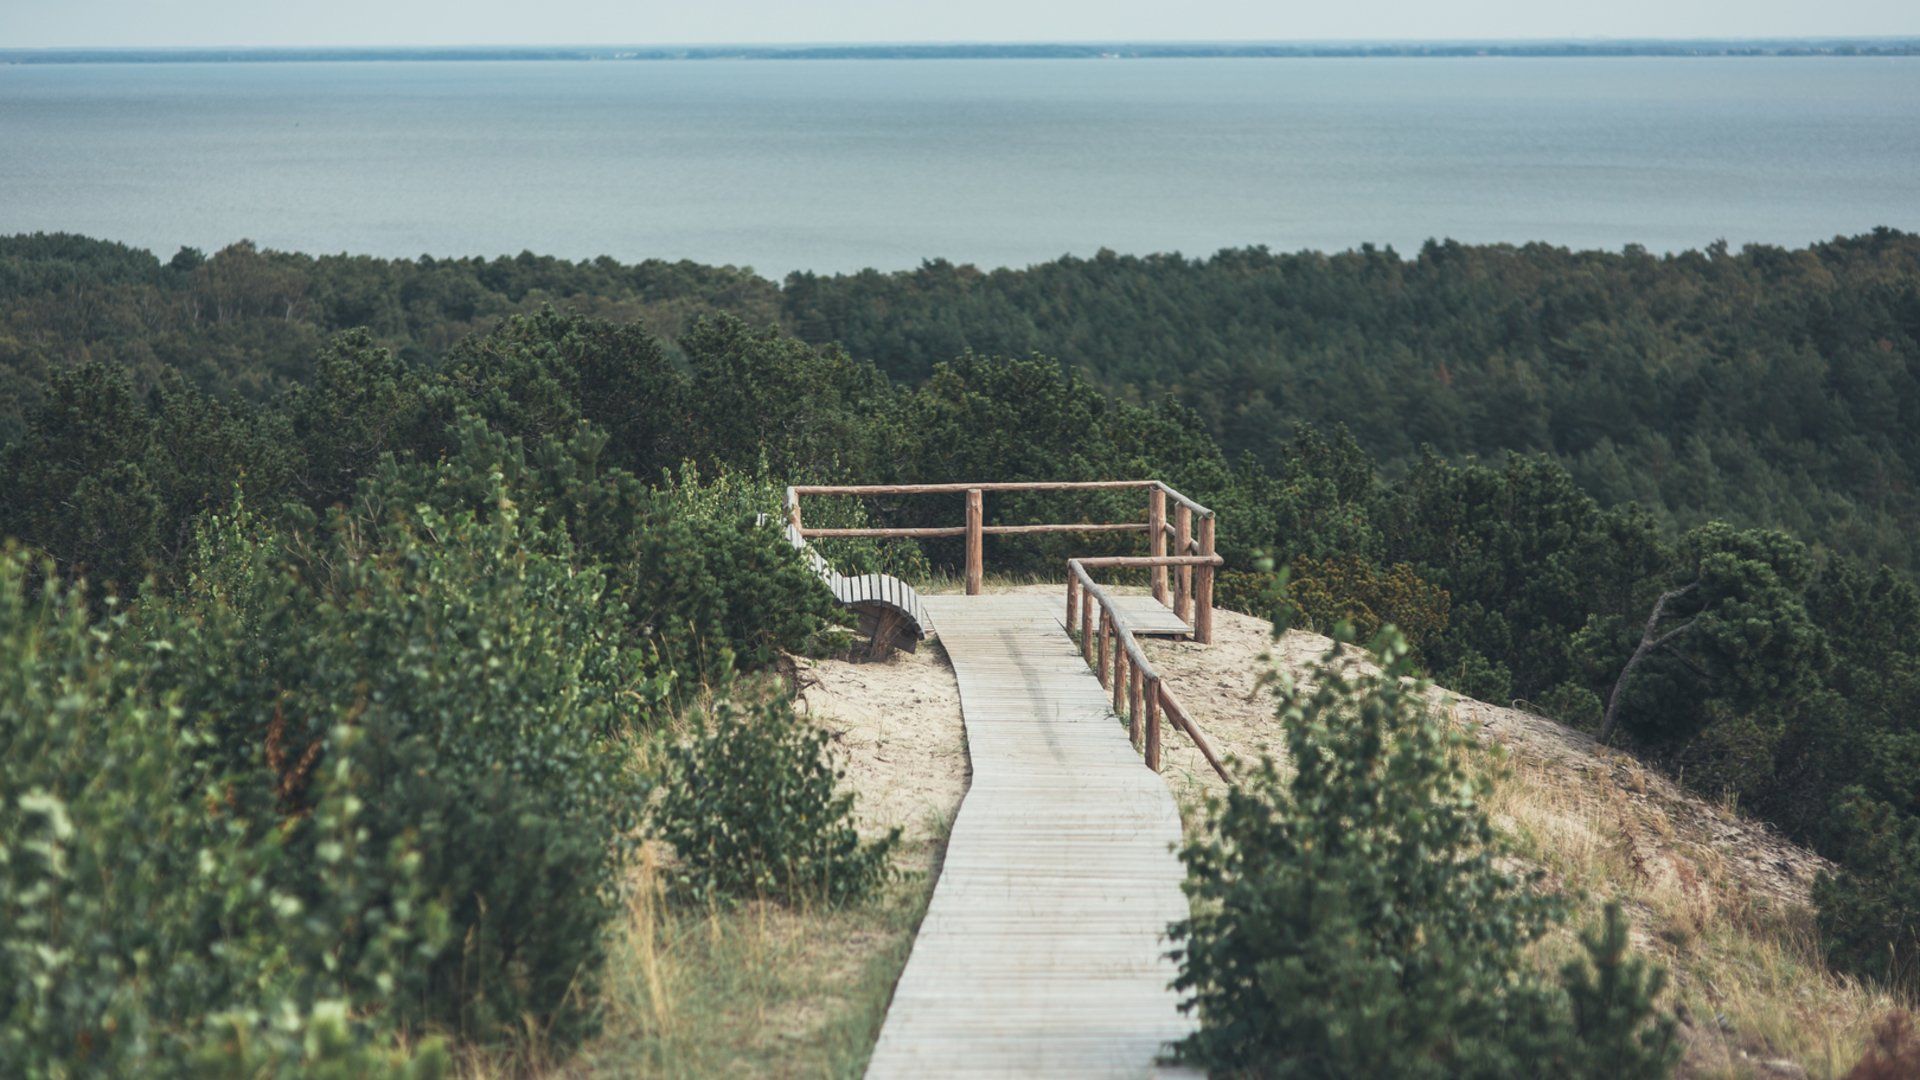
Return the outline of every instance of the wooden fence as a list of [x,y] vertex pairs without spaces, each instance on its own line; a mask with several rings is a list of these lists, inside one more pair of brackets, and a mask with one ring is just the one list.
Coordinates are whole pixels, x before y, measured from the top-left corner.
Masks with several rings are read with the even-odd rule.
[[[1138,633],[1114,597],[1093,580],[1090,570],[1107,567],[1149,567],[1161,572],[1208,574],[1223,560],[1210,552],[1205,555],[1085,558],[1068,560],[1066,628],[1080,635],[1082,654],[1101,682],[1112,690],[1114,713],[1127,717],[1130,739],[1142,752],[1147,766],[1157,772],[1161,770],[1162,718],[1186,733],[1223,781],[1232,779],[1210,742],[1153,667],[1138,641]],[[1210,612],[1210,589],[1206,608]]]
[[[1104,568],[1148,569],[1154,598],[1171,609],[1188,628],[1195,643],[1212,644],[1214,573],[1223,560],[1215,553],[1215,512],[1156,480],[1122,481],[959,483],[884,485],[796,485],[786,489],[790,534],[803,540],[840,537],[905,538],[965,538],[965,588],[969,596],[981,593],[986,535],[1144,533],[1148,541],[1148,555],[1068,559],[1067,630],[1080,633],[1083,654],[1103,685],[1112,689],[1114,711],[1127,717],[1131,740],[1155,771],[1161,770],[1162,717],[1187,734],[1222,779],[1230,779],[1224,765],[1206,737],[1153,668],[1138,641],[1138,632],[1111,594],[1094,581],[1091,571]],[[956,494],[964,496],[964,522],[957,526],[909,527],[809,528],[803,524],[801,498],[811,496],[935,495]],[[1146,495],[1143,518],[1131,521],[986,525],[985,497],[992,492],[1078,491],[1140,489]],[[1167,502],[1174,503],[1173,522],[1167,520]]]
[[[788,522],[803,540],[842,537],[904,538],[965,538],[965,588],[968,595],[980,594],[984,572],[984,537],[997,535],[1146,533],[1150,558],[1168,558],[1170,542],[1173,556],[1201,556],[1191,563],[1179,559],[1150,565],[1153,596],[1187,623],[1196,642],[1211,643],[1215,534],[1214,512],[1155,479],[1118,481],[961,483],[882,485],[798,485],[787,488]],[[964,497],[963,525],[913,528],[810,528],[804,525],[801,506],[802,497],[840,496],[925,495],[958,493]],[[992,492],[1082,491],[1140,489],[1146,494],[1143,519],[1130,521],[1015,524],[986,524],[985,497]],[[1174,503],[1174,520],[1167,522],[1167,502]]]

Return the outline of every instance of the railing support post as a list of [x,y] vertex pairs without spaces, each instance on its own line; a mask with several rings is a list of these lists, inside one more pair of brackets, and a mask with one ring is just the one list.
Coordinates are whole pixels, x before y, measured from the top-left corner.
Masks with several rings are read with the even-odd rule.
[[1112,621],[1104,606],[1101,608],[1098,654],[1097,674],[1100,685],[1104,687],[1109,684],[1110,670],[1110,652],[1113,640],[1113,628]]
[[1095,629],[1093,614],[1094,599],[1091,590],[1083,590],[1081,604],[1081,629],[1083,658],[1090,668],[1094,665]]
[[[1179,618],[1191,626],[1193,621],[1193,568],[1189,566],[1179,566],[1174,571],[1174,611]],[[1175,514],[1175,534],[1174,555],[1189,556],[1192,537],[1192,515],[1190,507],[1183,502],[1177,506]]]
[[[1213,639],[1213,599],[1215,567],[1209,563],[1195,568],[1195,596],[1196,608],[1192,622],[1195,642],[1205,645],[1211,644]],[[1215,516],[1209,513],[1202,516],[1199,526],[1200,555],[1212,557],[1215,553]]]
[[1140,747],[1142,736],[1144,715],[1144,674],[1138,665],[1134,665],[1131,671],[1129,713],[1129,741],[1136,747]]
[[1067,577],[1066,628],[1071,635],[1075,630],[1079,604],[1079,582],[1077,574],[1070,568]]
[[973,487],[966,492],[966,529],[965,540],[966,550],[965,591],[968,596],[979,595],[982,590],[983,568],[983,491]]
[[1125,647],[1125,633],[1116,628],[1112,690],[1112,707],[1116,715],[1121,715],[1128,697],[1131,681],[1128,674],[1131,662]]
[[[1149,491],[1149,544],[1150,554],[1155,557],[1164,557],[1167,552],[1165,529],[1165,505],[1166,497],[1164,489],[1156,484]],[[1166,605],[1169,599],[1167,569],[1163,566],[1157,566],[1151,569],[1152,594],[1159,603]]]
[[1147,766],[1157,773],[1161,770],[1161,751],[1162,747],[1160,713],[1161,679],[1157,676],[1148,680],[1144,689],[1146,718],[1145,745],[1144,755]]

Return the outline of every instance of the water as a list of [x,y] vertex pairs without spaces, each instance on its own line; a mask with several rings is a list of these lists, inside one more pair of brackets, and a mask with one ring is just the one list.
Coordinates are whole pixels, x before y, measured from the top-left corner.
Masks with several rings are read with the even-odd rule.
[[273,64],[0,66],[0,231],[71,230],[170,252],[183,243],[211,249],[243,236],[275,248],[391,255],[539,254],[677,258],[752,266],[764,273],[908,267],[933,256],[997,267],[1108,249],[1204,254],[1225,246],[1343,249],[1368,241],[1410,249],[1428,237],[1673,250],[1721,240],[1795,245],[1883,225],[1920,230],[1920,59],[1622,59],[1511,59],[277,63]]

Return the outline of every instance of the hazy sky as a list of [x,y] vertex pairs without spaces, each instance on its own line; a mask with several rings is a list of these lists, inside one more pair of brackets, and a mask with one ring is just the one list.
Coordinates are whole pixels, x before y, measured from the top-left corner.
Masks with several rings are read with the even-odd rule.
[[604,44],[977,41],[1427,39],[1464,38],[1920,35],[1920,2],[1913,0],[1388,0],[941,0],[478,0],[0,0],[0,47],[62,46],[478,44]]

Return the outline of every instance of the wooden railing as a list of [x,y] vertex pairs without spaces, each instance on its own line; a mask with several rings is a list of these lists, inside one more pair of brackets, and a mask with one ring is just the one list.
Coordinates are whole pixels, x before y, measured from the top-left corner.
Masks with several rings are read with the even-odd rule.
[[[1117,481],[953,483],[884,485],[798,485],[787,488],[788,522],[803,539],[846,537],[901,538],[965,538],[965,588],[968,596],[980,593],[984,574],[984,537],[993,535],[1146,533],[1150,558],[1166,560],[1148,565],[1154,598],[1171,608],[1190,628],[1195,642],[1211,643],[1215,528],[1214,512],[1157,480]],[[868,496],[956,494],[964,495],[964,520],[959,526],[915,527],[808,528],[802,521],[801,498],[809,496]],[[1143,521],[1011,524],[988,525],[985,519],[985,495],[994,492],[1080,491],[1142,489],[1147,495]],[[1174,502],[1174,521],[1167,522],[1167,501]]]
[[[1161,769],[1162,745],[1161,716],[1187,735],[1222,779],[1232,781],[1219,755],[1146,657],[1133,625],[1111,594],[1094,581],[1090,570],[1108,567],[1148,567],[1162,573],[1169,569],[1182,573],[1210,573],[1223,560],[1210,552],[1205,555],[1085,558],[1068,560],[1066,625],[1069,633],[1078,632],[1084,659],[1094,670],[1101,684],[1112,689],[1114,713],[1127,717],[1130,741],[1142,751],[1147,766],[1157,772]],[[1094,608],[1098,608],[1097,632]]]
[[[965,538],[965,592],[979,595],[984,572],[984,537],[991,535],[1145,533],[1149,555],[1074,558],[1068,560],[1067,630],[1080,633],[1083,655],[1103,686],[1112,689],[1114,712],[1127,716],[1130,738],[1154,771],[1161,770],[1162,717],[1189,737],[1222,779],[1230,779],[1220,756],[1147,659],[1131,619],[1089,572],[1101,568],[1148,569],[1153,596],[1176,614],[1199,644],[1212,644],[1214,573],[1223,561],[1215,552],[1215,512],[1156,480],[1119,481],[960,483],[881,485],[798,485],[787,488],[787,510],[792,534],[804,540],[843,537],[898,538]],[[987,525],[985,519],[985,496],[992,492],[1086,491],[1140,489],[1147,495],[1143,521]],[[869,496],[963,494],[965,523],[959,526],[811,528],[802,523],[801,498],[809,496]],[[1174,521],[1167,522],[1167,502],[1174,502]]]

